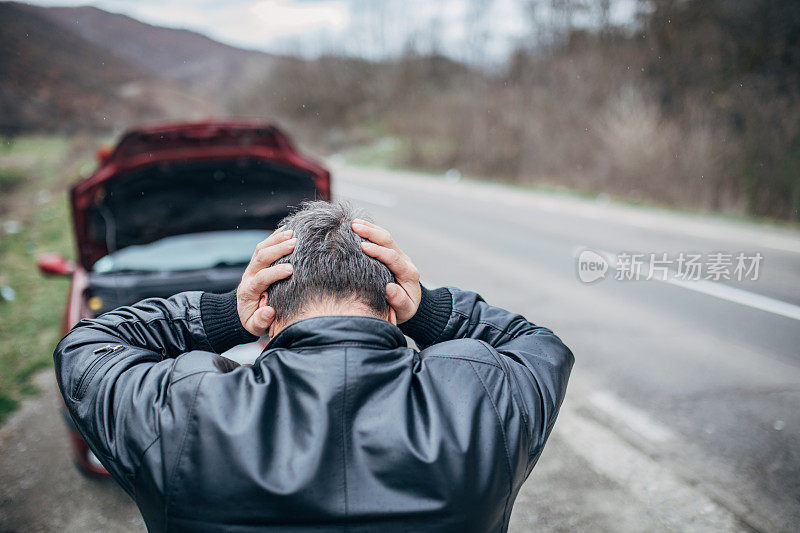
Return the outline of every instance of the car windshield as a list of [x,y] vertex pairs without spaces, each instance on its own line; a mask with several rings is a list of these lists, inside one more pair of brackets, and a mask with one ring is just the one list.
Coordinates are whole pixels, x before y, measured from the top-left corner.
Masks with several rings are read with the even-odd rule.
[[144,245],[129,246],[103,257],[94,264],[93,271],[99,274],[132,271],[172,271],[195,270],[230,265],[244,265],[248,263],[257,244],[270,234],[272,230],[233,230],[187,234],[169,237]]

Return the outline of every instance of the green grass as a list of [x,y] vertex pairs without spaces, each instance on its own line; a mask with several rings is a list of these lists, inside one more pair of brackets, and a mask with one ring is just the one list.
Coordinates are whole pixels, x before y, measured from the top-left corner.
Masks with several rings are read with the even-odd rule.
[[[16,408],[24,397],[37,391],[30,380],[36,372],[51,365],[53,348],[60,337],[60,329],[69,283],[67,278],[44,277],[37,270],[36,261],[41,254],[55,252],[71,258],[74,253],[71,225],[68,213],[67,184],[76,179],[78,168],[87,162],[86,150],[76,149],[75,144],[62,137],[23,137],[0,150],[0,175],[11,170],[22,176],[11,193],[0,196],[0,286],[10,287],[16,295],[12,302],[0,298],[0,424]],[[9,221],[19,221],[20,231],[8,235],[1,227]]]
[[8,194],[21,185],[25,180],[23,172],[15,168],[0,168],[0,194]]
[[402,157],[407,149],[406,143],[399,139],[394,137],[381,137],[377,141],[348,151],[345,155],[346,161],[350,164],[362,166],[371,166],[391,168],[398,168],[400,164]]

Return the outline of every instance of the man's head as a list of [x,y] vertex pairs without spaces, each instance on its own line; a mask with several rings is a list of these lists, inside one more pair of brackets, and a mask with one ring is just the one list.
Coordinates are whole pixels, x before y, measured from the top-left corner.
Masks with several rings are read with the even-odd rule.
[[349,314],[370,315],[386,319],[393,317],[386,299],[386,284],[395,281],[392,273],[382,262],[367,255],[362,251],[361,244],[364,240],[352,230],[351,223],[356,218],[365,218],[364,214],[346,203],[315,201],[302,204],[300,209],[283,220],[281,224],[292,230],[297,243],[292,253],[278,260],[273,264],[290,263],[293,267],[293,275],[271,285],[268,290],[268,302],[275,310],[275,325],[279,329],[300,318],[330,314]]

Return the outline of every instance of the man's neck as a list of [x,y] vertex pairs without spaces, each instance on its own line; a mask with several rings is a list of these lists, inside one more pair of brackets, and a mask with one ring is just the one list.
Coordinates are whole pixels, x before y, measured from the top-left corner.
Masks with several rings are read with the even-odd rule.
[[374,310],[363,304],[359,303],[337,302],[323,302],[307,307],[299,314],[286,321],[277,321],[270,330],[270,337],[273,337],[290,325],[298,321],[309,318],[328,316],[361,316],[377,318],[389,321],[389,316],[379,316]]

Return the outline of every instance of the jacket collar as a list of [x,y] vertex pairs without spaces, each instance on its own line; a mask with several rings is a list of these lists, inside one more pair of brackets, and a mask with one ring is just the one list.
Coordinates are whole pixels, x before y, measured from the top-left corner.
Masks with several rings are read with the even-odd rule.
[[299,320],[291,324],[271,339],[265,348],[265,352],[274,348],[284,348],[291,349],[339,344],[344,345],[369,345],[381,349],[392,349],[406,346],[405,337],[398,327],[385,320],[370,317],[354,316],[323,316]]

